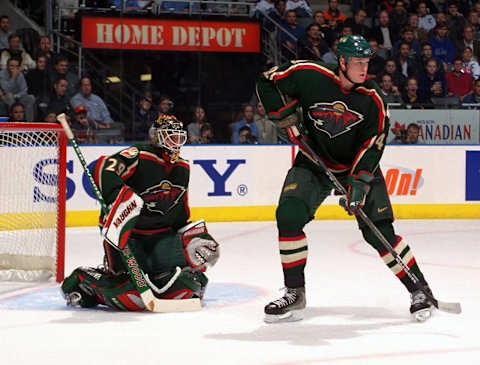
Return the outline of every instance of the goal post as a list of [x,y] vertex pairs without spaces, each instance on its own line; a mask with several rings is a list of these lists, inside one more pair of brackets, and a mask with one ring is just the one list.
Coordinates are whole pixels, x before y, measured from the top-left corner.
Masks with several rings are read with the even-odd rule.
[[26,123],[0,122],[0,276],[0,281],[43,281],[52,278],[61,283],[64,277],[65,241],[66,170],[66,152],[67,140],[61,125],[54,123]]

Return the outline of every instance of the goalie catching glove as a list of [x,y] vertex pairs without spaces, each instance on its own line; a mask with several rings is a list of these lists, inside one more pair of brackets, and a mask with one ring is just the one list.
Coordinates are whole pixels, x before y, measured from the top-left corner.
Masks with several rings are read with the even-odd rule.
[[190,265],[197,270],[204,271],[209,267],[214,266],[219,257],[219,245],[207,231],[204,220],[200,220],[186,225],[179,230],[178,231],[182,238],[185,256]]

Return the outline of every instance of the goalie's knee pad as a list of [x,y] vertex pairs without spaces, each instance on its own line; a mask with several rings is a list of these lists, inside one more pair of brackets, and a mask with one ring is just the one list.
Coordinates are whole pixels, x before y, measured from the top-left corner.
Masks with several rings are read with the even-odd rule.
[[208,282],[208,279],[204,273],[195,269],[189,267],[185,267],[181,271],[179,267],[175,272],[160,273],[148,275],[149,283],[156,297],[163,299],[181,299],[198,298],[202,299]]
[[185,257],[190,265],[200,271],[205,271],[207,267],[214,266],[218,260],[220,252],[218,243],[214,239],[208,232],[204,220],[200,220],[195,222],[190,223],[178,230],[183,242]]

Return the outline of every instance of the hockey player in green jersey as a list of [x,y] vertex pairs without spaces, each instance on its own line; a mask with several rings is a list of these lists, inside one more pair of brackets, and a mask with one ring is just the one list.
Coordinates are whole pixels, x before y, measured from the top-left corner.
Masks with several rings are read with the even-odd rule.
[[[430,290],[409,246],[402,237],[396,234],[392,225],[394,218],[385,183],[379,164],[384,148],[389,126],[387,106],[382,99],[380,90],[374,81],[366,79],[369,60],[373,55],[372,49],[363,37],[355,35],[341,37],[337,48],[338,64],[334,67],[311,61],[292,61],[264,72],[257,83],[257,93],[269,116],[293,143],[297,142],[290,126],[296,127],[328,168],[347,189],[346,209],[354,215],[360,207],[385,237],[404,262],[426,288]],[[301,151],[297,155],[293,166],[286,176],[276,212],[276,217],[279,234],[279,246],[286,290],[283,297],[268,304],[265,308],[265,322],[289,321],[302,319],[306,304],[304,270],[307,259],[307,240],[303,228],[313,217],[315,212],[334,187],[322,169],[315,164],[307,151]],[[410,312],[415,320],[422,321],[430,317],[433,306],[427,296],[417,288],[402,268],[367,225],[357,218],[364,239],[375,249],[386,264],[411,294]]]
[[[206,268],[215,264],[219,256],[218,244],[209,234],[203,221],[188,223],[190,215],[188,201],[189,163],[178,155],[187,138],[183,125],[172,115],[161,114],[149,130],[149,144],[137,144],[122,150],[111,156],[102,156],[94,166],[94,178],[111,212],[100,217],[101,226],[110,218],[119,204],[119,200],[126,190],[144,203],[128,238],[128,246],[132,251],[155,296],[162,299],[177,299],[202,298],[208,281],[204,273]],[[104,240],[105,255],[103,268],[92,268],[80,267],[64,280],[61,287],[68,304],[85,307],[91,307],[101,304],[123,310],[144,310],[144,304],[129,275],[118,250]]]

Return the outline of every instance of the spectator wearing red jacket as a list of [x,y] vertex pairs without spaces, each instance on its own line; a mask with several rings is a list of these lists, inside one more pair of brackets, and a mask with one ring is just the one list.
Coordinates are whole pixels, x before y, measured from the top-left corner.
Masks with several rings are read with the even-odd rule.
[[449,96],[456,95],[462,98],[473,91],[473,82],[471,74],[468,73],[463,70],[463,63],[462,59],[458,57],[454,59],[453,66],[453,70],[446,73],[445,78],[446,78],[447,90]]

